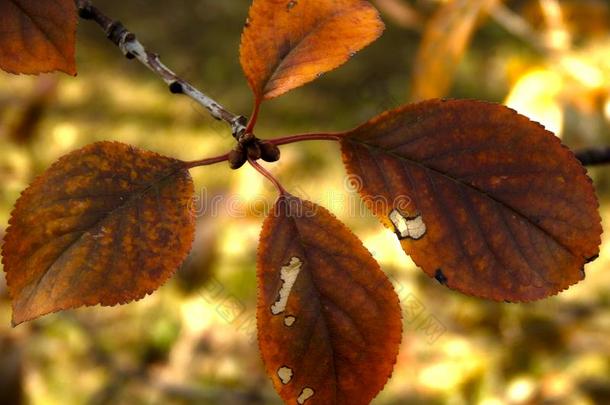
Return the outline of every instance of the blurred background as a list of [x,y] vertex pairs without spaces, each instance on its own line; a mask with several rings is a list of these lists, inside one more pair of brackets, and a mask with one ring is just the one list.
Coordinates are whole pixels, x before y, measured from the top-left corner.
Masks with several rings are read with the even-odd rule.
[[[197,190],[198,230],[193,252],[172,280],[146,299],[122,307],[78,309],[46,317],[12,329],[4,278],[0,282],[0,404],[280,404],[260,361],[255,334],[255,260],[258,235],[265,212],[275,200],[274,190],[249,167],[233,172],[223,164],[193,170]],[[573,148],[610,145],[610,2],[606,0],[375,0],[388,27],[382,38],[342,67],[311,84],[264,105],[256,135],[267,138],[308,131],[349,129],[385,110],[404,103],[434,97],[473,98],[505,103],[549,128]],[[267,166],[291,192],[326,206],[355,231],[390,276],[402,300],[405,336],[394,375],[374,404],[610,404],[610,245],[606,234],[599,259],[586,267],[586,280],[555,297],[527,305],[492,303],[454,293],[425,276],[402,251],[393,234],[383,228],[363,207],[346,180],[337,145],[320,142],[283,146],[281,162]],[[13,76],[0,72],[0,235],[4,232],[13,203],[30,181],[61,155],[97,140],[117,140],[187,160],[223,153],[233,146],[229,130],[184,96],[171,95],[161,81],[136,62],[127,61],[94,24],[79,23],[78,78],[51,74],[39,77]],[[252,99],[238,62],[238,45],[249,4],[248,0],[100,1],[95,4],[130,28],[150,50],[159,53],[165,63],[234,112],[248,115]],[[610,166],[589,170],[598,189],[605,226],[609,218]]]

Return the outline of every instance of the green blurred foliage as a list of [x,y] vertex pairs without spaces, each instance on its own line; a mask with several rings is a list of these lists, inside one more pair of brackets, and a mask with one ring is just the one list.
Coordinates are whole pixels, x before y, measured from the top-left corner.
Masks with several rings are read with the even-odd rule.
[[[4,285],[0,285],[0,403],[61,404],[280,404],[259,360],[255,327],[255,259],[258,234],[264,213],[274,201],[274,190],[248,167],[233,173],[224,164],[193,170],[198,192],[198,231],[193,253],[171,281],[145,300],[115,308],[88,308],[52,315],[11,330],[10,305]],[[566,292],[540,302],[520,305],[487,302],[453,293],[427,277],[405,256],[391,233],[381,228],[348,188],[336,145],[315,142],[284,147],[281,162],[268,166],[291,192],[325,205],[355,230],[391,277],[403,302],[406,335],[393,378],[374,404],[610,404],[610,272],[610,247],[605,236],[599,260],[587,266],[587,279]],[[431,0],[376,0],[388,27],[383,37],[338,70],[264,106],[257,133],[263,139],[298,132],[347,129],[411,98],[415,79],[433,82],[438,78],[413,74],[427,69],[426,46],[452,51],[449,66],[428,70],[445,76],[437,95],[505,102],[557,131],[568,145],[575,147],[610,144],[610,6],[606,0],[532,0],[498,1],[472,21],[457,49],[452,48],[452,32],[429,37],[435,22],[444,27],[456,4]],[[142,66],[126,60],[93,23],[79,23],[78,78],[50,74],[39,78],[0,74],[0,235],[6,226],[13,203],[33,178],[63,154],[97,140],[119,140],[185,160],[225,153],[233,143],[227,127],[211,118],[188,98],[171,95],[162,83]],[[109,1],[97,2],[108,14],[120,19],[171,68],[236,113],[248,115],[252,99],[238,62],[239,37],[248,9],[248,0]],[[601,199],[604,224],[610,217],[608,204],[609,168],[591,170]]]

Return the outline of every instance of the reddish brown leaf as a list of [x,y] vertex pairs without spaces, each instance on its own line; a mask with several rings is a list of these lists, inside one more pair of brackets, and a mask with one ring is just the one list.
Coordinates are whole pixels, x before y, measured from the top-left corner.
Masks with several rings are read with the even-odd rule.
[[598,254],[601,230],[598,204],[592,184],[584,169],[569,150],[561,145],[559,139],[539,125],[503,106],[474,101],[460,100],[450,101],[433,100],[407,106],[384,114],[345,135],[341,142],[347,171],[360,177],[363,185],[361,194],[381,221],[399,235],[403,248],[426,273],[452,288],[473,295],[497,300],[530,301],[556,293],[583,279],[583,265]]
[[258,275],[259,289],[257,319],[260,347],[267,371],[274,383],[276,389],[287,403],[313,405],[368,404],[384,386],[391,374],[396,358],[401,337],[401,318],[398,298],[391,284],[378,265],[356,236],[324,208],[291,196],[281,196],[264,223],[258,257]]
[[76,75],[75,54],[75,42],[77,18],[74,0],[56,0],[52,1],[30,0],[1,0],[0,5],[0,68],[11,73],[37,74],[59,70],[72,75]]
[[19,199],[13,212],[2,250],[4,268],[13,305],[13,322],[17,324],[51,312],[80,306],[101,304],[109,306],[142,298],[156,289],[176,270],[190,250],[194,234],[194,221],[190,205],[193,197],[193,185],[189,173],[183,167],[182,162],[118,143],[100,142],[71,153],[59,160],[30,186]]
[[242,37],[240,53],[241,64],[251,87],[258,101],[273,98],[313,80],[320,75],[334,69],[347,61],[352,55],[372,42],[380,36],[384,28],[377,11],[367,1],[359,0],[254,0],[249,15]]

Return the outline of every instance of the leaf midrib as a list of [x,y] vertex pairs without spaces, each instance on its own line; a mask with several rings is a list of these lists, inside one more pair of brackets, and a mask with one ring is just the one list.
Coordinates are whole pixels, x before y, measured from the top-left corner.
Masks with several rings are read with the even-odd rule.
[[358,5],[354,5],[356,6],[344,10],[340,9],[320,20],[310,31],[300,38],[284,57],[280,59],[278,63],[271,69],[267,80],[265,80],[264,85],[262,89],[263,95],[269,92],[268,86],[275,80],[279,72],[283,71],[282,67],[291,56],[303,43],[307,39],[317,33],[333,19],[337,17],[353,11],[353,9],[361,7]]
[[157,180],[153,181],[151,184],[141,191],[135,191],[131,197],[125,200],[125,202],[110,210],[106,213],[100,216],[100,218],[86,229],[81,231],[79,235],[71,242],[64,247],[38,278],[35,284],[32,288],[24,305],[26,309],[38,288],[44,279],[48,275],[49,271],[61,257],[65,254],[78,242],[82,239],[83,235],[100,224],[114,213],[123,209],[127,208],[132,205],[134,201],[141,199],[145,195],[152,189],[184,169],[182,166],[178,165],[175,169],[171,171]]
[[343,137],[342,142],[351,142],[393,157],[397,159],[443,177],[455,183],[459,186],[464,186],[475,191],[511,212],[522,218],[528,223],[549,237],[563,249],[575,258],[580,258],[580,255],[573,252],[571,248],[567,246],[554,235],[544,228],[534,222],[526,215],[518,209],[513,207],[505,202],[498,199],[484,190],[479,188],[474,185],[455,178],[449,174],[428,166],[424,164],[393,152],[388,151],[384,148],[348,137]]
[[[328,324],[328,320],[322,308],[322,296],[310,269],[307,272],[318,300],[320,306],[319,311],[319,315],[323,320],[323,322],[325,333],[329,338],[329,345],[331,346],[332,358],[332,367],[335,378],[334,384],[334,397],[336,402],[338,394],[339,377],[337,371],[336,363],[337,363],[334,346],[330,337],[331,332]],[[309,255],[307,253],[305,248],[306,244],[300,230],[296,220],[292,216],[287,216],[295,230],[298,238],[298,240],[304,255],[307,259],[305,263],[306,265],[310,265]],[[302,207],[303,201],[299,200]],[[295,197],[287,197],[291,199]]]
[[47,31],[45,27],[44,27],[36,20],[30,14],[19,2],[18,0],[13,0],[9,1],[21,12],[21,14],[28,18],[38,30],[46,38],[48,43],[52,45],[52,47],[56,50],[58,55],[60,55],[64,62],[69,62],[67,58],[63,53],[63,52],[51,37],[51,36]]

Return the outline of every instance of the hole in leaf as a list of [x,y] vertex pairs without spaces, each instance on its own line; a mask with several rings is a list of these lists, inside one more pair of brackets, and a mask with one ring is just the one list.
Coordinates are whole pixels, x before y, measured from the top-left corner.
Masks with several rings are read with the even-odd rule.
[[298,404],[303,405],[308,400],[314,396],[315,394],[314,390],[310,388],[304,388],[297,400]]
[[419,240],[426,234],[427,228],[423,220],[421,214],[413,217],[407,217],[401,214],[398,210],[394,209],[390,214],[389,217],[395,228],[396,233],[400,240],[410,238],[410,239]]
[[435,274],[435,278],[440,284],[445,285],[447,284],[448,280],[446,276],[444,274],[442,270],[443,269],[437,269]]
[[292,0],[287,3],[287,11],[289,11],[293,9],[298,3],[297,1],[293,0]]
[[289,384],[292,379],[294,374],[292,369],[288,367],[284,366],[285,367],[281,367],[278,371],[278,376],[283,385]]
[[293,316],[287,316],[284,318],[284,322],[285,326],[290,327],[292,327],[295,323],[297,319]]
[[271,311],[274,315],[278,315],[285,311],[289,296],[299,274],[303,263],[298,257],[292,257],[289,264],[281,268],[281,279],[283,284],[280,290],[278,299],[271,307]]

